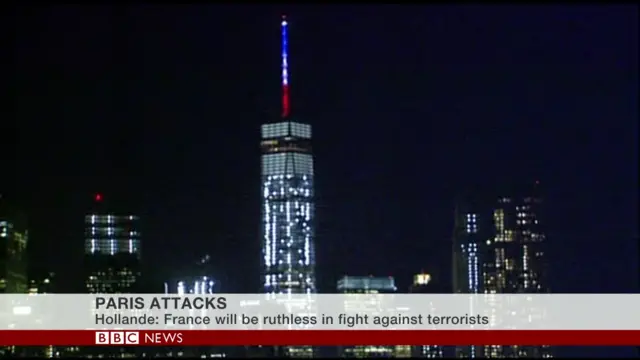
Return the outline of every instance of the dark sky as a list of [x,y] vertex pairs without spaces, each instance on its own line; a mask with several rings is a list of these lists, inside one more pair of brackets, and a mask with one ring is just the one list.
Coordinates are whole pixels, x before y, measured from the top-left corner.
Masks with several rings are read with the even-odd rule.
[[[412,273],[424,268],[448,280],[454,194],[472,182],[542,181],[549,209],[548,238],[552,248],[553,287],[555,292],[629,292],[638,290],[637,174],[638,68],[638,14],[636,6],[353,6],[285,8],[290,18],[290,53],[293,112],[295,119],[313,124],[317,181],[317,244],[320,287],[327,292],[341,273],[395,275],[403,287]],[[144,257],[150,272],[161,275],[206,252],[211,254],[226,291],[242,291],[259,286],[259,123],[277,119],[279,112],[279,17],[283,9],[258,6],[202,5],[180,6],[82,6],[20,7],[4,25],[14,37],[5,67],[18,131],[15,166],[3,178],[6,190],[29,214],[35,253],[48,255],[37,266],[55,267],[76,262],[82,250],[82,218],[90,203],[92,193],[99,191],[112,201],[144,216]]]

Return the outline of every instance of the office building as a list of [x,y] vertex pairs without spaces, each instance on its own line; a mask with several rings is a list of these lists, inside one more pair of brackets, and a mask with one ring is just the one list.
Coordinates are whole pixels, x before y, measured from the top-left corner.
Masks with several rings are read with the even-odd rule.
[[[521,293],[549,293],[548,278],[548,269],[546,259],[546,236],[542,228],[544,223],[541,199],[537,183],[531,192],[510,194],[510,196],[500,197],[493,208],[494,237],[486,242],[486,257],[483,263],[483,270],[484,292],[490,294]],[[493,345],[484,347],[484,353],[486,357],[531,358],[551,358],[551,353],[549,346],[511,346]],[[540,318],[542,314],[542,309],[528,309],[532,318]],[[493,318],[492,321],[498,322],[500,319]]]
[[42,294],[55,293],[55,290],[56,274],[52,272],[47,272],[33,277],[29,282],[28,293],[33,294]]
[[[80,347],[76,346],[57,346],[49,345],[47,346],[31,346],[18,348],[19,353],[14,355],[21,357],[48,358],[71,357],[75,357],[80,354]],[[28,293],[31,295],[42,295],[56,293],[56,274],[52,272],[38,272],[34,276],[33,274],[29,283]]]
[[[95,194],[88,213],[84,219],[85,236],[84,247],[84,278],[85,292],[101,294],[140,293],[141,262],[140,264],[141,249],[139,217],[129,211],[125,211],[120,205],[102,194]],[[144,349],[139,349],[127,347],[84,347],[79,350],[83,357],[115,357],[124,358],[135,357]]]
[[476,204],[462,201],[456,204],[454,224],[453,251],[453,293],[467,293],[476,294],[485,292],[482,286],[482,273],[481,252],[486,249],[484,246],[487,240],[492,237],[493,226],[492,219],[488,213],[480,208]]
[[[397,291],[394,278],[390,277],[356,276],[345,276],[337,281],[337,292],[347,294],[370,294],[393,293]],[[391,346],[367,345],[360,346],[346,346],[338,348],[339,356],[344,357],[366,358],[371,357],[410,357],[411,353],[410,346],[403,345]],[[356,296],[345,302],[345,313],[353,312],[360,314],[367,314],[371,316],[381,315],[388,311],[386,304],[375,302],[367,302],[363,301]]]
[[[430,274],[422,272],[414,276],[412,284],[409,289],[409,293],[416,294],[444,294],[442,287],[437,285]],[[412,346],[411,349],[412,357],[425,358],[444,358],[444,347],[439,345],[419,345],[417,346]],[[436,310],[433,303],[429,303],[425,305],[427,311],[435,312]]]
[[[17,293],[28,293],[27,264],[26,251],[28,240],[28,232],[25,219],[16,209],[8,204],[0,195],[0,294]],[[0,356],[5,357],[15,357],[20,356],[24,353],[25,349],[21,347],[9,346],[0,346]],[[0,309],[0,315],[4,311],[7,309]]]
[[27,256],[28,232],[25,218],[19,212],[0,197],[0,293],[28,293],[27,265]]
[[220,282],[213,276],[213,272],[210,255],[204,255],[196,261],[192,263],[177,276],[173,279],[165,282],[164,287],[165,293],[178,294],[212,294],[220,292]]
[[[137,293],[141,274],[140,253],[140,240],[139,217],[129,212],[125,212],[110,199],[101,194],[96,194],[91,205],[91,210],[85,217],[84,269],[85,289],[86,293],[105,293],[109,294],[126,293]],[[135,357],[137,350],[132,348],[118,347],[110,348],[86,347],[81,349],[81,353],[89,357]]]
[[[454,214],[453,255],[453,293],[484,294],[483,266],[482,262],[488,250],[486,246],[487,240],[493,237],[495,232],[491,207],[495,199],[491,192],[488,196],[484,193],[485,189],[474,189],[457,200]],[[483,348],[476,346],[457,346],[454,351],[457,358],[470,358],[483,357]]]
[[493,209],[494,233],[493,239],[487,240],[487,257],[484,262],[484,293],[550,293],[547,276],[548,271],[546,259],[546,236],[542,229],[543,221],[541,212],[542,200],[534,194],[517,197],[503,197],[499,199]]
[[[205,295],[219,293],[219,283],[209,276],[202,275],[203,272],[209,272],[209,265],[210,257],[206,255],[190,266],[190,271],[198,275],[188,276],[180,276],[179,278],[165,282],[165,294],[188,295]],[[172,347],[152,348],[147,351],[151,353],[156,357],[181,357],[194,358],[198,357],[205,358],[220,358],[225,357],[238,351],[237,349],[225,348],[217,346],[191,346],[187,347],[173,346]],[[189,310],[189,316],[203,316],[207,315],[207,310]],[[191,325],[190,329],[194,330],[207,328],[207,325]]]
[[414,275],[412,283],[409,289],[409,293],[417,293],[440,294],[449,294],[451,291],[442,280],[443,279],[435,278],[430,273],[422,272]]
[[358,294],[396,293],[397,289],[395,283],[395,279],[392,277],[357,276],[356,276],[345,276],[337,281],[337,290],[339,293]]
[[87,293],[128,293],[135,292],[140,276],[140,229],[138,216],[128,213],[114,212],[103,195],[97,194],[94,199],[92,212],[85,216],[85,257],[86,277],[85,284]]
[[[546,259],[546,236],[542,228],[544,224],[544,215],[542,198],[540,194],[540,184],[537,182],[531,186],[522,189],[496,191],[492,193],[505,195],[483,198],[489,193],[477,194],[472,201],[467,200],[458,203],[456,208],[454,238],[454,292],[461,293],[496,294],[525,293],[548,293],[548,271]],[[461,346],[456,349],[456,356],[463,357],[518,358],[523,357],[552,358],[549,346],[490,345],[481,347]],[[503,321],[494,314],[490,314],[491,324],[497,324]],[[532,319],[543,315],[535,309],[529,309]]]
[[218,293],[218,283],[213,278],[206,276],[185,276],[177,280],[170,281],[165,283],[165,293],[182,295],[199,294],[211,294]]

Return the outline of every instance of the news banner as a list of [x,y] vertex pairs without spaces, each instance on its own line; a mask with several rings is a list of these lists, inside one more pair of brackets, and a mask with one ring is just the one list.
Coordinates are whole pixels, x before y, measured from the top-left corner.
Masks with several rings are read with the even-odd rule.
[[164,294],[77,295],[57,294],[30,295],[0,294],[0,346],[25,346],[52,345],[91,346],[95,345],[120,346],[297,345],[420,345],[427,344],[450,345],[488,345],[492,344],[547,345],[640,345],[640,294],[471,295],[387,294],[339,294],[293,295],[249,294],[188,295],[172,296]]

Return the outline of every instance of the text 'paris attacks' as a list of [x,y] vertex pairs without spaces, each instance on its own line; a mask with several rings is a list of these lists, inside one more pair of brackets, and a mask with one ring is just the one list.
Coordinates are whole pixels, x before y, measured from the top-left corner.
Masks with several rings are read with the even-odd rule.
[[219,310],[226,309],[228,300],[224,297],[213,297],[209,296],[203,297],[195,297],[163,296],[161,297],[153,297],[148,305],[145,302],[145,298],[141,297],[96,297],[95,305],[97,310],[140,310],[144,309],[155,310]]

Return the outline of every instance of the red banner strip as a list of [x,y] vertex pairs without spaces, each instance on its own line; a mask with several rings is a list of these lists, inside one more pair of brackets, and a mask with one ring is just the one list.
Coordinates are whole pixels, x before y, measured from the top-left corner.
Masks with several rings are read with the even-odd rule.
[[640,330],[386,330],[294,330],[290,331],[274,330],[208,330],[162,331],[143,330],[137,331],[51,330],[0,330],[0,346],[34,346],[57,345],[79,346],[100,345],[163,346],[196,346],[273,345],[314,345],[318,346],[357,345],[506,345],[513,344],[524,345],[640,345]]

